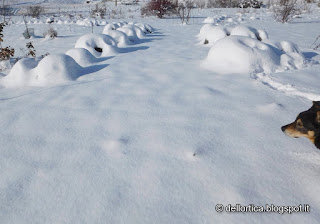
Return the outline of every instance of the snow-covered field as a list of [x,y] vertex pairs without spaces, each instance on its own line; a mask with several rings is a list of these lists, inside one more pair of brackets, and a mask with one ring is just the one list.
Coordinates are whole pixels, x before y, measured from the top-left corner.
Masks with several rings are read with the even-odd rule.
[[[123,39],[120,45],[111,41],[101,53],[94,51],[94,43],[103,43],[105,25],[90,27],[62,18],[52,25],[58,32],[58,37],[54,39],[43,38],[42,33],[48,29],[45,18],[28,23],[35,29],[35,36],[31,39],[38,55],[51,54],[39,62],[29,58],[19,62],[11,69],[3,69],[0,81],[0,223],[282,223],[320,223],[320,151],[306,138],[293,139],[285,136],[280,128],[294,120],[298,113],[309,108],[314,100],[320,100],[320,60],[319,51],[312,50],[311,45],[320,32],[320,9],[285,24],[275,22],[265,8],[241,15],[238,9],[198,10],[193,11],[200,20],[191,20],[191,25],[180,25],[178,20],[149,18],[124,19],[128,22],[138,22],[151,25],[155,30],[140,37],[131,35],[133,42]],[[242,24],[265,32],[272,43],[290,41],[295,54],[271,46],[249,37],[232,36],[215,43],[205,45],[199,42],[199,33],[203,25],[202,21],[209,16],[208,22],[213,22],[228,29]],[[235,204],[263,206],[267,204],[295,206],[309,203],[310,213],[277,214],[257,213],[219,213],[215,211],[216,204]],[[13,17],[13,23],[4,29],[4,45],[16,48],[16,56],[22,56],[27,41],[20,35],[26,28],[19,17]],[[220,56],[231,60],[225,66],[227,72],[215,71],[216,66],[205,66],[208,60],[216,64]],[[243,70],[227,67],[239,62],[249,62]],[[262,49],[268,49],[269,54],[264,59]],[[252,54],[241,55],[249,47]],[[106,20],[110,24],[122,20]],[[129,28],[121,28],[127,32],[130,36]],[[254,67],[258,62],[262,65],[258,68]],[[209,50],[215,47],[218,51]]]

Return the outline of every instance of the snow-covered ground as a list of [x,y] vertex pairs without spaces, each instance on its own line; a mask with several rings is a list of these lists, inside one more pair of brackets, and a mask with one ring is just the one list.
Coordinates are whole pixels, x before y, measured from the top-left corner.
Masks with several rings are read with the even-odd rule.
[[[64,23],[51,25],[59,32],[56,39],[43,39],[42,34],[49,26],[45,24],[32,24],[36,35],[32,40],[38,56],[49,52],[48,67],[39,63],[39,76],[56,68],[54,62],[69,71],[64,63],[72,64],[70,56],[88,55],[88,60],[81,61],[81,75],[58,83],[53,82],[37,87],[27,82],[17,87],[7,86],[4,80],[9,78],[10,69],[3,70],[0,91],[0,217],[1,223],[315,223],[319,223],[320,217],[319,175],[320,169],[320,152],[309,140],[302,138],[296,139],[285,136],[280,127],[293,121],[298,113],[309,108],[312,100],[320,100],[319,51],[314,51],[310,46],[319,34],[320,22],[320,13],[318,9],[287,24],[278,23],[264,10],[241,15],[237,9],[227,9],[195,11],[202,20],[191,20],[191,25],[181,25],[171,19],[139,18],[134,21],[152,25],[156,30],[128,45],[122,45],[114,56],[91,55],[88,51],[73,49],[81,36],[91,34],[91,27]],[[289,41],[297,44],[305,59],[304,66],[286,71],[265,73],[219,74],[203,67],[203,62],[207,59],[211,46],[200,44],[197,37],[207,16],[211,16],[220,25],[227,27],[241,24],[266,31],[270,39],[277,41]],[[217,204],[263,205],[268,204],[296,206],[300,204],[310,204],[311,213],[278,214],[256,213],[219,213],[214,210]],[[18,49],[25,48],[26,41],[19,34],[26,28],[14,17],[14,24],[4,28],[4,45],[16,48],[16,56],[23,55]],[[98,37],[103,31],[105,26],[94,26],[93,33]],[[24,67],[20,71],[33,76],[35,71]],[[69,56],[63,56],[67,51]]]

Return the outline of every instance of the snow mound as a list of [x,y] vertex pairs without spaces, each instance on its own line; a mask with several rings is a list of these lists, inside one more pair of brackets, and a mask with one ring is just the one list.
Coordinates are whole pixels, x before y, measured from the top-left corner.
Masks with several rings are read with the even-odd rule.
[[118,53],[118,48],[115,40],[110,36],[103,34],[88,34],[79,38],[75,45],[75,48],[84,48],[86,49],[92,54],[96,57],[107,56],[112,56]]
[[136,34],[137,37],[141,39],[144,38],[145,35],[142,29],[137,26],[130,24],[125,25],[121,26],[124,28],[128,28],[134,30]]
[[71,49],[65,53],[74,59],[80,66],[85,67],[86,67],[92,64],[93,63],[97,62],[98,59],[90,53],[87,49],[83,48],[73,48],[75,49]]
[[136,32],[134,28],[132,27],[121,27],[117,29],[117,30],[122,32],[126,34],[128,37],[130,41],[135,42],[139,40],[139,37],[138,37]]
[[76,24],[80,26],[87,26],[85,27],[97,26],[98,24],[99,23],[95,20],[86,19],[82,20],[77,20]]
[[198,36],[199,39],[201,44],[212,44],[221,39],[229,35],[227,29],[222,26],[215,26],[211,24],[205,24],[200,31],[200,33]]
[[154,32],[154,28],[150,25],[148,24],[144,24],[146,28],[149,33],[153,33]]
[[212,24],[215,23],[215,18],[211,17],[207,17],[202,23]]
[[285,52],[281,49],[265,43],[253,38],[242,36],[230,36],[218,40],[211,48],[206,59],[205,60],[202,65],[208,69],[221,74],[248,74],[264,72],[265,73],[269,73],[283,71],[289,69],[297,69],[302,68],[305,64],[304,56],[300,53],[296,52]]
[[140,28],[145,34],[150,33],[151,33],[147,28],[145,24],[141,23],[134,23],[134,25]]
[[109,30],[116,30],[118,27],[116,25],[112,24],[109,24],[105,25],[103,32],[104,33],[108,31]]
[[117,43],[118,46],[120,47],[124,47],[128,45],[132,44],[128,37],[125,33],[118,30],[117,30],[108,29],[103,31],[103,34],[108,35],[115,39]]
[[1,84],[2,84],[6,87],[38,86],[48,86],[57,84],[62,83],[68,81],[75,80],[83,74],[83,68],[71,57],[67,55],[63,54],[57,55],[49,55],[44,58],[39,62],[34,59],[27,58],[19,60],[13,67],[8,75],[1,80]]
[[[268,38],[268,36],[266,32],[262,30],[258,31],[258,30],[252,27],[241,25],[240,25],[233,27],[230,31],[230,35],[244,36],[260,40],[263,40]],[[261,33],[261,37],[260,35]]]
[[207,44],[212,45],[217,41],[227,36],[243,36],[253,38],[261,41],[264,40],[268,39],[268,35],[266,31],[262,30],[258,30],[252,27],[241,25],[240,25],[233,27],[226,28],[222,26],[216,26],[212,24],[206,24],[200,29],[200,33],[198,34],[198,38],[201,44]]

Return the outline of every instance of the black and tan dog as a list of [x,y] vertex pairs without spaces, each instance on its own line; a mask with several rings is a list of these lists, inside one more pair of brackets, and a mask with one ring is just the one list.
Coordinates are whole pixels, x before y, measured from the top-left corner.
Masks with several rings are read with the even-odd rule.
[[302,112],[297,116],[296,120],[292,123],[281,127],[281,130],[288,136],[296,138],[301,137],[307,137],[311,142],[315,144],[316,147],[320,149],[320,101],[313,101],[313,105],[312,106],[309,110]]

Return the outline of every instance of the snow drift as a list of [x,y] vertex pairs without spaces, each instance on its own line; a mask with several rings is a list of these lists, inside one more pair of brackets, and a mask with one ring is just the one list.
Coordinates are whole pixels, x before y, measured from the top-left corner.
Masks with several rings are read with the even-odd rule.
[[212,47],[209,52],[207,57],[203,63],[203,66],[208,69],[221,74],[240,73],[246,74],[263,72],[268,73],[283,71],[289,69],[297,69],[303,67],[305,63],[304,57],[299,51],[297,46],[292,43],[286,41],[282,41],[281,44],[286,47],[281,48],[265,43],[253,38],[242,36],[230,36],[218,40]]
[[8,75],[1,80],[1,84],[2,84],[6,87],[36,86],[48,86],[57,84],[68,81],[75,80],[80,76],[83,75],[83,69],[72,57],[62,54],[57,55],[49,55],[44,58],[39,62],[34,59],[28,58],[22,59],[17,62],[13,67]]

